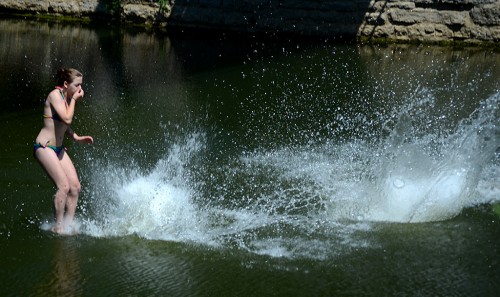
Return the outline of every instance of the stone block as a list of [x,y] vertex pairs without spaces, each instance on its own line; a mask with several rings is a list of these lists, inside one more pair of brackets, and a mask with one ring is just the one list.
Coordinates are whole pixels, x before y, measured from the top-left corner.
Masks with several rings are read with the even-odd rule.
[[140,20],[144,22],[150,22],[154,20],[156,15],[159,10],[159,8],[147,5],[129,4],[125,4],[124,6],[123,4],[123,9],[122,13],[125,18],[127,19]]
[[422,9],[415,10],[395,9],[390,9],[388,12],[389,19],[392,23],[397,24],[402,24],[411,25],[416,23],[429,22],[437,22],[437,13],[433,11],[426,12]]
[[456,5],[478,5],[494,3],[498,1],[499,0],[414,0],[415,4],[428,4],[437,5],[441,4]]
[[439,14],[441,21],[440,23],[442,23],[446,25],[455,26],[463,26],[465,23],[466,18],[468,17],[468,13],[467,12],[457,11],[440,11]]
[[384,25],[387,21],[387,15],[383,13],[376,12],[374,13],[367,13],[365,16],[365,22],[368,24],[373,25],[380,26]]
[[387,4],[387,1],[379,1],[386,9],[391,8],[396,8],[408,10],[414,9],[416,7],[414,2],[405,1],[397,2],[388,2]]
[[475,24],[482,25],[491,26],[496,25],[500,25],[500,1],[495,4],[486,5],[475,7],[470,11],[470,17]]
[[48,8],[48,12],[52,13],[63,14],[70,14],[74,13],[79,14],[80,10],[79,9],[78,3],[75,3],[75,1],[50,1],[49,4]]
[[413,10],[395,9],[391,9],[388,11],[389,19],[392,23],[397,24],[403,25],[404,24],[409,25],[421,23],[441,23],[446,25],[455,26],[461,26],[465,24],[465,20],[467,16],[467,12],[455,11],[441,11],[426,9],[417,8]]
[[80,10],[81,12],[86,14],[90,14],[94,12],[101,12],[103,11],[98,11],[100,6],[99,4],[99,0],[90,0],[86,1],[81,1],[80,4]]
[[394,26],[390,25],[385,25],[387,26],[378,26],[372,29],[372,36],[375,38],[389,38],[393,36],[394,36],[395,32]]
[[4,8],[9,9],[21,11],[33,11],[31,12],[40,11],[47,11],[47,3],[43,2],[35,2],[23,0],[1,0],[0,3],[0,8]]

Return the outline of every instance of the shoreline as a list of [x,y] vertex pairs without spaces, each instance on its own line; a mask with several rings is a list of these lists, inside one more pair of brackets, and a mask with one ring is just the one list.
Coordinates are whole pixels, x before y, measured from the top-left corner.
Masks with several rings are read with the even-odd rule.
[[[11,18],[71,22],[112,24],[121,27],[136,27],[163,31],[186,32],[216,32],[226,34],[276,36],[290,36],[294,38],[315,40],[351,41],[362,44],[432,44],[454,46],[500,47],[500,3],[495,0],[468,0],[466,5],[444,0],[448,5],[434,5],[432,0],[415,0],[411,1],[397,0],[388,1],[370,0],[355,0],[340,7],[337,0],[312,1],[308,4],[298,4],[291,0],[288,7],[277,5],[255,5],[256,0],[245,1],[246,5],[240,4],[227,5],[225,1],[211,1],[167,0],[163,1],[117,0],[110,1],[92,0],[43,1],[27,0],[0,0],[0,18]],[[338,17],[345,14],[343,19]]]

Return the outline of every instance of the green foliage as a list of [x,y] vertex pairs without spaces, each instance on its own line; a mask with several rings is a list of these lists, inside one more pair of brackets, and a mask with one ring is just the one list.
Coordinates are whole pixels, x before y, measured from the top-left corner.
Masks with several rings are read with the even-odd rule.
[[170,0],[158,0],[158,2],[160,6],[160,12],[166,11],[164,10],[168,7],[169,1]]

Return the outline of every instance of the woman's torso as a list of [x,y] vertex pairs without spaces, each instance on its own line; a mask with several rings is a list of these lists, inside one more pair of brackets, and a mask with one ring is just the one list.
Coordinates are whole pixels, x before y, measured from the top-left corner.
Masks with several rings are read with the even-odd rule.
[[52,105],[51,100],[58,100],[65,101],[59,89],[54,89],[49,95],[45,101],[44,105],[43,114],[43,126],[40,132],[37,137],[35,142],[43,145],[47,145],[62,146],[63,144],[64,135],[68,127],[68,125],[64,123],[56,112]]

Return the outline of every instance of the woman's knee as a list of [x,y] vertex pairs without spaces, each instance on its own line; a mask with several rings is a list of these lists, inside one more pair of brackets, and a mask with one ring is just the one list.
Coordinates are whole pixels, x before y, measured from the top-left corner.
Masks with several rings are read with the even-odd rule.
[[76,181],[71,183],[70,190],[71,194],[75,195],[79,195],[79,194],[81,191],[81,185],[79,181]]
[[68,195],[68,194],[73,195],[77,195],[79,194],[81,190],[81,186],[79,181],[65,181],[58,184],[57,185],[58,191],[60,191]]
[[57,184],[57,187],[58,191],[63,193],[67,195],[68,194],[70,193],[71,189],[69,182],[65,181]]

